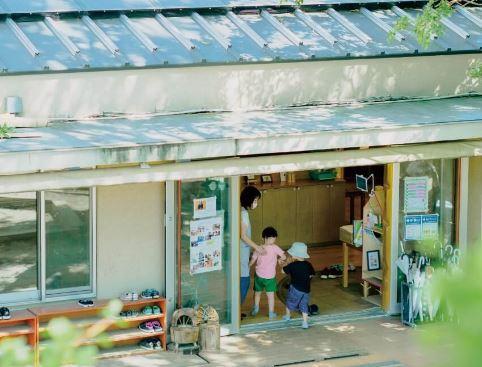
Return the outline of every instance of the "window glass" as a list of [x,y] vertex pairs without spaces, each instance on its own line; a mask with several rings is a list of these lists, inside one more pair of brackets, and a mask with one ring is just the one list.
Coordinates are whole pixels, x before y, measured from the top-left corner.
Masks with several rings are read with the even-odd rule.
[[47,293],[54,293],[76,291],[83,291],[91,286],[91,262],[90,239],[90,192],[88,188],[49,191],[45,192],[46,259],[46,287]]
[[27,193],[5,194],[0,194],[0,300],[5,299],[6,295],[11,293],[30,292],[38,297],[38,252],[37,209],[36,192],[29,192]]
[[200,304],[213,306],[217,310],[221,324],[231,324],[231,252],[231,232],[229,218],[230,189],[228,179],[220,178],[210,178],[202,181],[181,183],[181,221],[180,246],[178,254],[180,258],[180,288],[181,303],[183,307],[193,307]]

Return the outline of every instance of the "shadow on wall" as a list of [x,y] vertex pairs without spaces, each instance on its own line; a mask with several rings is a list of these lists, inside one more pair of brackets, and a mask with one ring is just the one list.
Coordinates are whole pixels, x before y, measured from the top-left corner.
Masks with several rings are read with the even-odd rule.
[[243,65],[118,71],[90,72],[2,77],[1,99],[9,95],[17,95],[22,97],[26,117],[79,118],[108,113],[137,113],[227,110],[238,111],[299,104],[354,101],[372,98],[438,96],[459,94],[473,91],[482,92],[479,81],[469,78],[466,72],[475,59],[472,55],[440,56],[304,62],[272,64]]

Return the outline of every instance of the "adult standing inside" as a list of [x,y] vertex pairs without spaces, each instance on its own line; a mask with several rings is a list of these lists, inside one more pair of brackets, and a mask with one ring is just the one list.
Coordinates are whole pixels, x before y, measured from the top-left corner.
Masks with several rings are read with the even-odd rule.
[[[240,258],[241,271],[240,272],[240,304],[243,304],[248,292],[250,284],[250,268],[249,266],[251,249],[261,253],[263,252],[262,247],[255,243],[251,238],[251,226],[249,216],[249,210],[253,210],[258,206],[258,201],[261,197],[261,194],[259,190],[253,186],[248,186],[243,189],[240,196],[241,207],[241,225]],[[243,313],[241,317],[247,317]]]

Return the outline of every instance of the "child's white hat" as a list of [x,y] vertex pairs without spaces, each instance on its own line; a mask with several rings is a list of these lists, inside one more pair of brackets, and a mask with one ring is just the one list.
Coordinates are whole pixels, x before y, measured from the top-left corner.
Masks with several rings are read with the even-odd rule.
[[307,252],[307,246],[305,243],[299,242],[294,242],[288,252],[291,256],[302,258],[306,258],[305,259],[310,257]]

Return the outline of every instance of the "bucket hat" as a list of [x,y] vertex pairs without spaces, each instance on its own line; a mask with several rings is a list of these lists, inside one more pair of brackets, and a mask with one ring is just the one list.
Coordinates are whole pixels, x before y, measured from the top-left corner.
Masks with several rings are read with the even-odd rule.
[[299,242],[294,242],[288,252],[291,256],[293,256],[301,258],[305,258],[305,259],[310,257],[307,252],[307,247],[305,243]]

